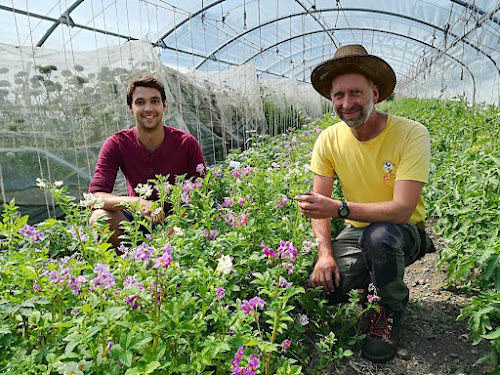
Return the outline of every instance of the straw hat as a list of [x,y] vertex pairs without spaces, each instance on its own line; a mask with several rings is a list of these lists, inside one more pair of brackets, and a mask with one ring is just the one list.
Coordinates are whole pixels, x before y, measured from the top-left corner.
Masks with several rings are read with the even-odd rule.
[[329,99],[331,99],[330,95],[333,78],[341,74],[355,72],[360,73],[371,79],[373,83],[377,85],[379,89],[379,97],[377,103],[384,100],[393,92],[396,82],[396,77],[394,72],[390,65],[382,59],[373,55],[369,55],[363,46],[359,45],[346,45],[337,49],[333,58],[326,61],[315,67],[312,73],[311,78],[312,85],[320,94]]

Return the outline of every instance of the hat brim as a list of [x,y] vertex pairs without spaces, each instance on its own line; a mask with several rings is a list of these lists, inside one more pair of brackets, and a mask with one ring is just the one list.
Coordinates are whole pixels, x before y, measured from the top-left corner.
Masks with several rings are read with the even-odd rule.
[[341,74],[348,73],[359,73],[364,75],[370,79],[379,89],[379,97],[377,103],[386,99],[393,91],[396,84],[396,77],[392,68],[382,59],[376,56],[370,55],[364,56],[348,56],[340,58],[334,58],[326,61],[315,67],[311,75],[311,81],[314,88],[323,96],[331,100],[331,89],[333,78]]

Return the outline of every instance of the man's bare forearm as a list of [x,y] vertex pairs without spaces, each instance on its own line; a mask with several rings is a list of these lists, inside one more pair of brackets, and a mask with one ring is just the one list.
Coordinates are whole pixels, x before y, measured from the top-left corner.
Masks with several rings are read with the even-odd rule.
[[142,199],[140,197],[130,196],[120,196],[109,193],[101,192],[95,192],[94,196],[102,199],[104,206],[102,207],[104,210],[115,211],[123,210],[125,207],[121,204],[126,203],[133,203]]
[[311,222],[313,231],[315,238],[319,241],[318,252],[318,258],[325,256],[333,256],[332,252],[331,243],[331,221],[328,217],[324,219],[312,219]]

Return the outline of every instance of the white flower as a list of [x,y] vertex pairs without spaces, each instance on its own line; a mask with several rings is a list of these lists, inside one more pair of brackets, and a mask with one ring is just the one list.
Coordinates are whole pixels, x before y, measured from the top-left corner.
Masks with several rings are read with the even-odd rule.
[[309,325],[309,319],[307,315],[305,314],[301,314],[300,316],[299,314],[299,319],[298,319],[300,324],[303,326],[307,325],[308,323]]
[[138,193],[141,198],[145,198],[146,200],[149,196],[150,197],[153,192],[153,190],[151,186],[147,184],[143,184],[139,183],[134,189],[135,192]]
[[42,189],[46,187],[46,181],[42,179],[38,178],[36,178],[36,185],[41,189]]
[[58,188],[62,186],[63,185],[63,181],[59,180],[60,181],[55,181],[54,184],[54,186]]
[[311,171],[310,170],[310,164],[305,164],[304,166],[304,170],[307,172]]
[[226,275],[228,275],[233,269],[233,264],[230,256],[228,255],[223,255],[219,258],[218,263],[218,265],[216,269],[216,272],[220,272]]
[[80,360],[77,365],[78,365],[78,369],[82,371],[86,371],[90,370],[93,364],[93,362],[92,361],[84,360]]
[[60,362],[57,369],[60,374],[67,375],[84,375],[83,371],[80,370],[78,364],[75,362],[66,362],[64,363]]
[[183,236],[184,234],[183,230],[182,229],[182,228],[175,226],[174,226],[173,230],[175,233],[176,234],[179,236]]
[[105,205],[104,204],[101,197],[95,197],[95,195],[91,193],[83,193],[84,200],[80,200],[80,205],[89,207],[94,208],[101,208]]

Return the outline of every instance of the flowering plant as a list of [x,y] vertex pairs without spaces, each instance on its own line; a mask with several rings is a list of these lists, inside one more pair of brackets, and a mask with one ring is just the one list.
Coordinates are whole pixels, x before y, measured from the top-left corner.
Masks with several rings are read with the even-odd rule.
[[[99,208],[102,202],[87,193],[78,204],[61,181],[54,183],[40,179],[38,185],[52,194],[66,216],[63,220],[49,219],[42,223],[28,225],[28,218],[19,216],[14,202],[4,205],[0,260],[1,292],[0,313],[2,318],[0,346],[0,370],[14,374],[139,374],[216,373],[281,374],[317,373],[330,362],[352,354],[348,350],[314,363],[310,363],[308,352],[324,353],[309,342],[311,337],[322,343],[333,329],[343,329],[343,321],[335,317],[355,314],[355,297],[348,306],[328,306],[320,291],[307,288],[309,274],[316,256],[316,246],[308,221],[299,211],[291,197],[311,188],[312,178],[307,167],[309,149],[318,133],[311,128],[306,131],[292,131],[259,144],[245,152],[235,152],[227,159],[233,162],[201,170],[203,177],[197,180],[178,179],[176,185],[170,185],[164,175],[137,188],[138,193],[145,197],[155,189],[158,194],[155,211],[169,206],[170,213],[165,222],[155,226],[141,215],[141,208],[133,204],[127,206],[135,220],[124,224],[125,232],[117,255],[107,241],[111,235],[104,218],[91,226],[87,223],[93,208]],[[359,339],[356,330],[344,330],[336,336],[335,344],[340,348]],[[333,230],[338,231],[342,224],[333,221]]]

